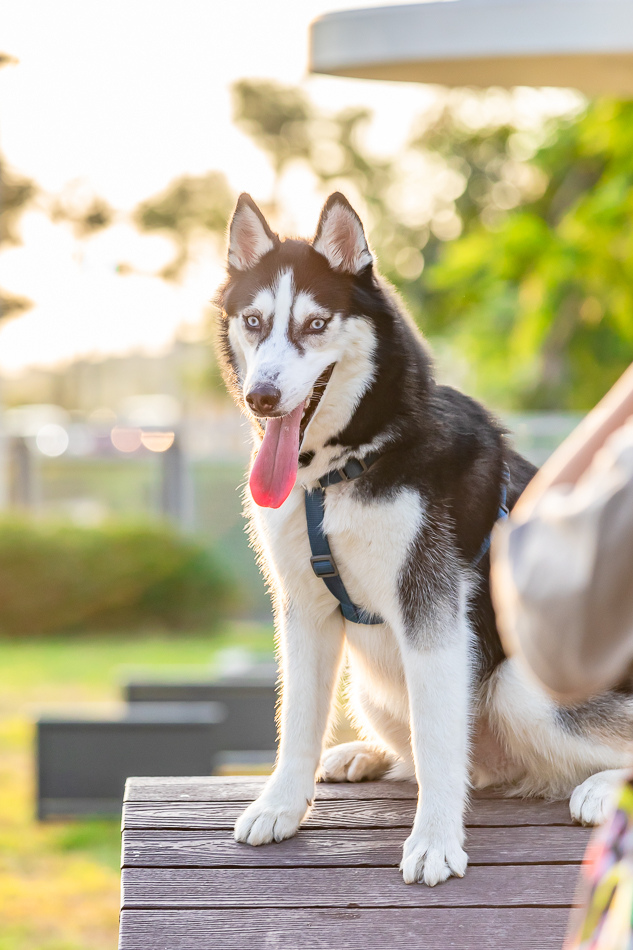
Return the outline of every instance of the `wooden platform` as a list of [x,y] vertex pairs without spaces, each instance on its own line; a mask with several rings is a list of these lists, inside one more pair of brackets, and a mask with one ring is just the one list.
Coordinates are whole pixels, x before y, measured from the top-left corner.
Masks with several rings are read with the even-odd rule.
[[255,798],[263,784],[261,779],[215,778],[129,778],[123,817],[121,950],[254,950],[276,948],[291,950],[447,950],[561,950],[578,871],[590,832],[571,823],[567,804],[478,798],[469,811],[467,845],[470,863],[465,879],[453,879],[434,888],[403,884],[398,868],[402,845],[411,828],[417,789],[408,783],[319,784],[313,813],[295,839],[257,848],[235,843],[231,827],[246,803]]

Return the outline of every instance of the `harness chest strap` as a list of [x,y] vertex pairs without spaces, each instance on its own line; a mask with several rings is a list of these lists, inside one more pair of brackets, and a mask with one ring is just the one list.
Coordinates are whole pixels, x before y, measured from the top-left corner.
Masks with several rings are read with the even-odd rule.
[[[325,506],[325,489],[331,485],[356,479],[366,472],[379,457],[379,453],[370,453],[362,459],[350,459],[342,468],[330,471],[319,480],[319,487],[311,491],[305,490],[305,505],[308,536],[312,555],[310,559],[312,568],[316,576],[322,579],[328,589],[339,602],[341,612],[345,619],[355,623],[370,625],[376,625],[384,622],[382,618],[354,604],[346,590],[330,548],[328,538],[323,529]],[[500,520],[508,516],[507,499],[507,490],[510,478],[509,468],[504,463],[502,480],[500,506],[496,520]],[[490,548],[491,534],[488,534],[473,562],[473,566],[477,566]]]

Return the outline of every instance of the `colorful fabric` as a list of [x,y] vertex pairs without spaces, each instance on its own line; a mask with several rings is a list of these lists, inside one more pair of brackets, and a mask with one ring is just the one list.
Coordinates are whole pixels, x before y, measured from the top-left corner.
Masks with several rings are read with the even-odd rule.
[[582,907],[572,919],[572,930],[564,950],[633,950],[633,775],[619,792],[615,812],[605,825],[596,832],[589,846],[583,866],[579,898]]

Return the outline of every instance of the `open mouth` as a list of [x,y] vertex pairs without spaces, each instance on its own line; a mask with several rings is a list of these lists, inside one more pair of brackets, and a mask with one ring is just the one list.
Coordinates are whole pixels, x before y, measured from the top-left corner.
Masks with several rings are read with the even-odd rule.
[[291,412],[283,416],[267,417],[263,439],[251,471],[249,483],[252,496],[257,505],[262,507],[277,508],[286,500],[296,482],[300,444],[306,429],[314,415],[322,398],[334,368],[332,363],[317,379],[308,398]]
[[318,378],[315,383],[310,394],[304,403],[305,407],[301,418],[300,427],[300,437],[302,438],[309,423],[314,415],[323,396],[328,383],[331,377],[335,364],[330,364]]

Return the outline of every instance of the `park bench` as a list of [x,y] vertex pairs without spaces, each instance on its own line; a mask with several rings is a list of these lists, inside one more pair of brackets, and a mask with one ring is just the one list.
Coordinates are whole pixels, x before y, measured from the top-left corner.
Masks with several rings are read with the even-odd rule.
[[571,823],[567,803],[504,799],[488,795],[476,797],[467,815],[470,868],[463,880],[452,879],[434,888],[404,885],[398,870],[402,844],[411,829],[417,788],[409,783],[318,784],[313,813],[294,839],[258,848],[236,843],[231,836],[234,819],[263,786],[259,778],[198,778],[130,778],[127,783],[123,815],[121,950],[206,950],[282,948],[289,950],[447,950],[561,950],[580,865],[590,832]]

